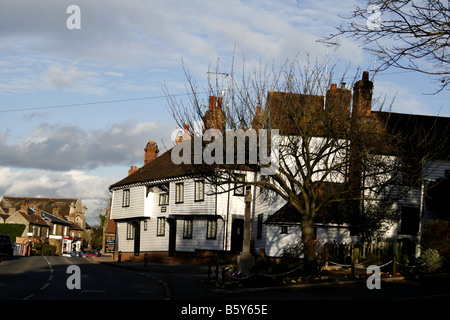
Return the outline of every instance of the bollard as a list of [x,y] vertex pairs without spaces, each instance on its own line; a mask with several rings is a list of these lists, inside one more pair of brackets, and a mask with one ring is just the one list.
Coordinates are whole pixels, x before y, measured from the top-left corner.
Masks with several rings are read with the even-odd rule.
[[148,255],[146,252],[144,255],[144,266],[147,267],[148,263]]
[[120,250],[118,253],[118,263],[122,262],[121,261],[121,258],[122,254]]

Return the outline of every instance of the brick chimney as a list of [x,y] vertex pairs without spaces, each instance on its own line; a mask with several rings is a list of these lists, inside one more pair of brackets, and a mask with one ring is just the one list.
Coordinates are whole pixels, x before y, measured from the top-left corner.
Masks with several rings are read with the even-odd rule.
[[37,216],[43,217],[42,216],[42,212],[37,206],[35,209],[35,213],[33,213]]
[[214,96],[209,96],[209,109],[205,112],[204,119],[204,124],[205,130],[212,129],[214,128],[223,131],[225,130],[225,123],[226,117],[224,112],[222,109],[222,104],[223,98],[221,97],[218,98]]
[[252,129],[256,130],[258,133],[260,128],[261,129],[262,129],[264,125],[265,121],[265,117],[264,113],[261,112],[261,107],[259,104],[256,108],[256,112],[254,116],[251,125],[252,123]]
[[137,171],[137,166],[131,166],[128,172],[128,175],[130,175]]
[[345,121],[349,119],[350,115],[352,95],[350,90],[346,89],[345,86],[337,87],[337,84],[331,84],[331,88],[327,91],[326,95],[325,110],[331,119],[335,120],[341,124]]
[[185,123],[184,130],[183,134],[180,133],[175,139],[175,143],[178,144],[183,141],[186,140],[190,139],[189,129],[189,125]]
[[152,141],[149,141],[147,144],[145,150],[144,148],[145,154],[144,166],[150,162],[156,158],[157,158],[159,151],[156,142]]
[[371,108],[373,88],[373,82],[369,80],[369,72],[364,70],[363,74],[362,79],[355,83],[353,90],[353,102],[352,117],[357,118],[361,118],[366,119],[370,118],[371,112]]
[[28,203],[23,203],[21,206],[20,212],[21,211],[27,213],[28,213]]
[[52,214],[56,216],[59,216],[60,209],[60,205],[56,206],[58,207],[53,207],[52,210]]

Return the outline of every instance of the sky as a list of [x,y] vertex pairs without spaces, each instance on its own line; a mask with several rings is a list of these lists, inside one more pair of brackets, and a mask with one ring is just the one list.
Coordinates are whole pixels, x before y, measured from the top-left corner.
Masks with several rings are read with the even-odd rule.
[[[96,224],[99,211],[111,195],[107,187],[127,176],[130,166],[143,166],[145,147],[148,141],[156,141],[161,152],[173,145],[172,138],[177,126],[169,111],[164,89],[183,99],[187,85],[183,66],[201,83],[206,80],[208,68],[220,60],[220,72],[230,73],[232,59],[250,66],[260,63],[280,63],[297,55],[325,59],[343,69],[348,67],[350,75],[360,70],[373,70],[375,57],[352,39],[340,38],[341,46],[328,48],[318,40],[336,32],[336,27],[346,22],[342,17],[349,16],[355,3],[351,1],[336,1],[252,0],[128,0],[1,0],[0,8],[0,196],[81,198],[88,209],[88,223]],[[381,96],[392,102],[392,111],[401,113],[450,116],[448,90],[433,95],[437,85],[428,76],[397,69],[389,69],[374,75],[374,96]],[[78,5],[79,11],[71,11],[71,5]]]

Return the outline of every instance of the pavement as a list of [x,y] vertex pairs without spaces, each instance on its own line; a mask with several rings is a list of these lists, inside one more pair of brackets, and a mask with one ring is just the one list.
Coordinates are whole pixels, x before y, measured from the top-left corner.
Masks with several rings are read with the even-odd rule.
[[[223,289],[213,288],[205,283],[208,278],[208,265],[184,264],[178,264],[154,262],[148,262],[140,261],[136,262],[132,261],[123,261],[119,262],[111,257],[106,255],[101,257],[94,257],[88,258],[90,261],[128,270],[135,272],[141,272],[150,273],[153,278],[157,280],[163,285],[166,295],[166,300],[201,299],[205,300],[220,299],[225,299],[233,296],[238,293],[253,292],[258,292],[293,288],[300,287],[321,287],[335,284],[342,281],[312,284],[305,285],[305,284],[282,287],[268,287],[252,288],[230,289]],[[407,279],[404,277],[397,277],[389,279],[385,279],[382,281],[401,281]],[[347,279],[341,283],[353,284],[362,280],[351,280]],[[448,278],[449,274],[437,275],[438,277],[442,276]]]

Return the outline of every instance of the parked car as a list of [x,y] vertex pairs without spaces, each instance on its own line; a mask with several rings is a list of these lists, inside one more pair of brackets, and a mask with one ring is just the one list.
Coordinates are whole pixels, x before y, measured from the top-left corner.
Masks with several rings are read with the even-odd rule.
[[98,251],[86,251],[83,256],[88,257],[100,257],[101,255],[102,254]]
[[13,255],[13,245],[11,239],[12,238],[8,235],[0,234],[0,255],[6,255],[10,256]]
[[70,254],[71,257],[81,257],[83,256],[83,252],[79,251],[72,251]]

